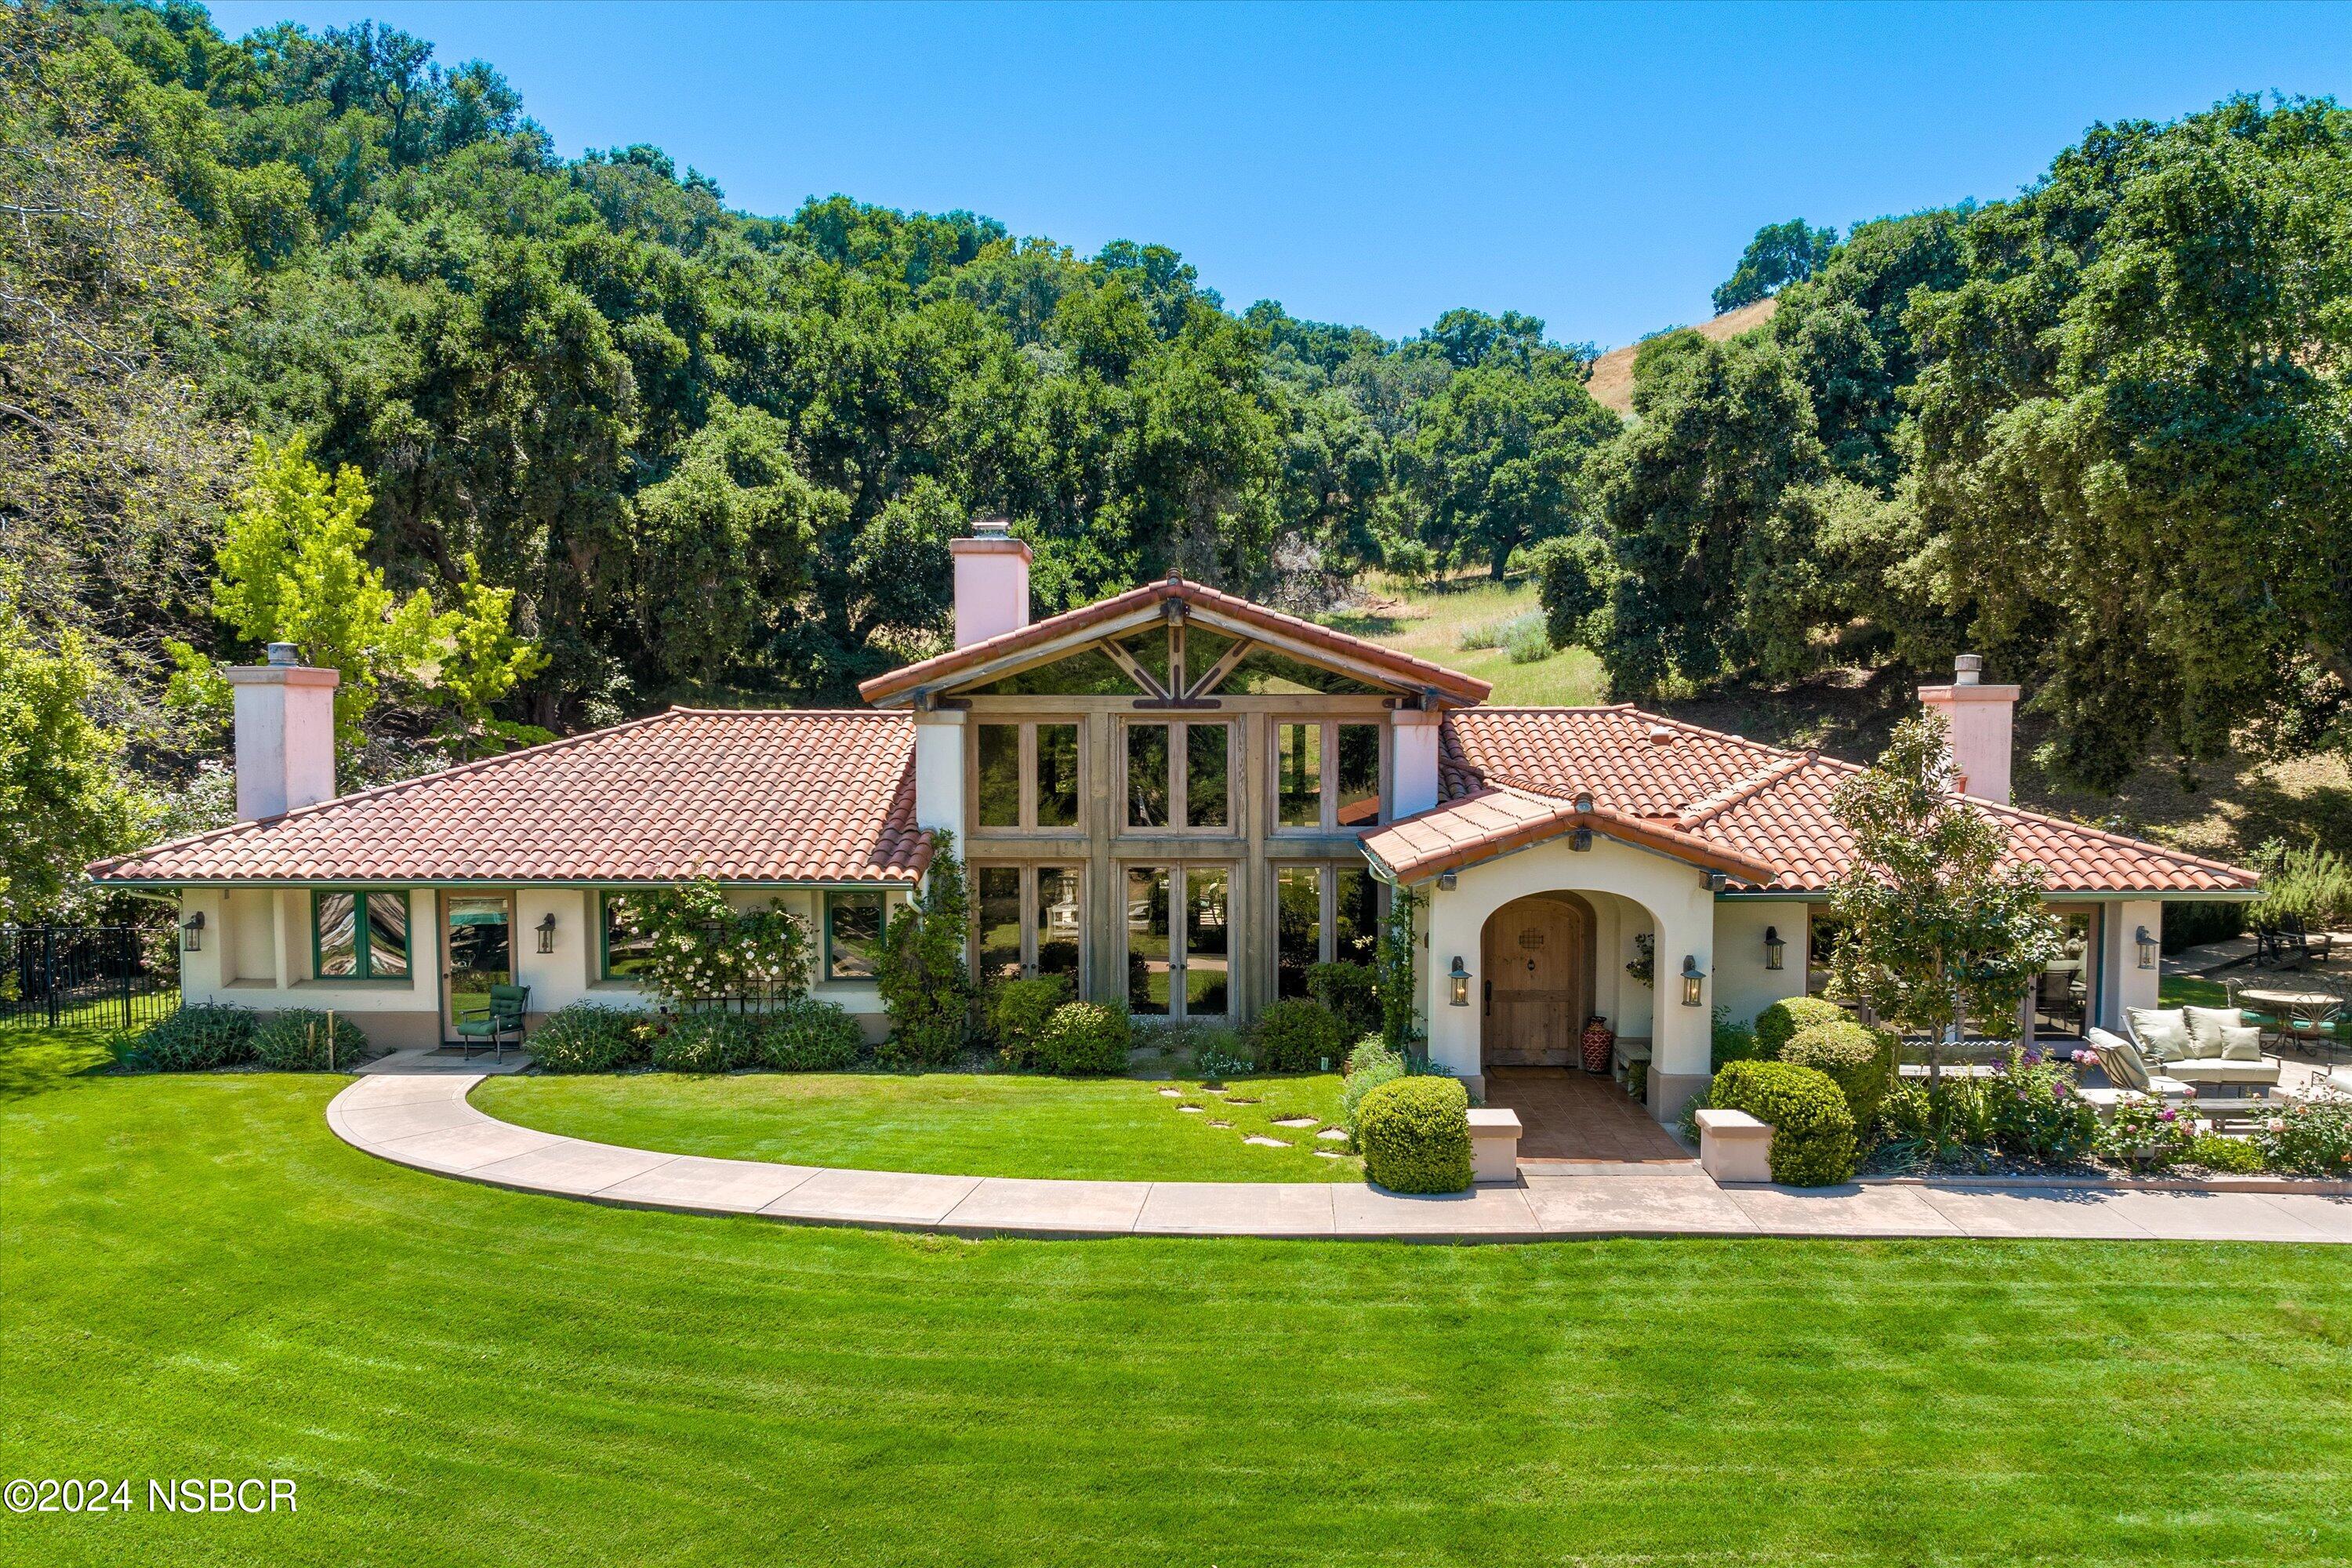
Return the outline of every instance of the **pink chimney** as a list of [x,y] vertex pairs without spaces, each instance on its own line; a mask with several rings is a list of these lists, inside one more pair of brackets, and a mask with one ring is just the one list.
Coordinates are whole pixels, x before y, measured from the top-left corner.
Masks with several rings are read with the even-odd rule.
[[1007,521],[996,518],[974,520],[971,536],[950,541],[953,567],[955,643],[959,647],[1024,626],[1030,622],[1029,571],[1033,557],[1029,544],[1010,535]]
[[1954,682],[1948,686],[1923,686],[1917,694],[1926,709],[1942,715],[1948,723],[1950,751],[1958,775],[1954,787],[1964,795],[2005,805],[2011,800],[2013,710],[2021,688],[2013,684],[1990,685],[1981,682],[1981,656],[1965,653],[1957,656]]

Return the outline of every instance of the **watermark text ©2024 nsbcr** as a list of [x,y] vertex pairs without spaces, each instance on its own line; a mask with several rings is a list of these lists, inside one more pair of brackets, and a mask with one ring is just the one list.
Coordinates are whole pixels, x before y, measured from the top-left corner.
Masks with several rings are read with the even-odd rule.
[[297,1481],[283,1478],[146,1478],[142,1496],[139,1485],[130,1479],[95,1478],[11,1479],[0,1491],[7,1512],[15,1514],[55,1512],[85,1513],[144,1511],[152,1513],[292,1513],[297,1511]]

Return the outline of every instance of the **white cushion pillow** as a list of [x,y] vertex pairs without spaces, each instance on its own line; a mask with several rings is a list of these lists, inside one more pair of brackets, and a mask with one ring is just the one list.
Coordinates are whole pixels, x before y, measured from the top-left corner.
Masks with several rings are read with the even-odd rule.
[[2151,1086],[2151,1079],[2142,1058],[2127,1039],[2094,1027],[2086,1031],[2085,1038],[2097,1053],[2109,1079],[2119,1089],[2147,1092]]
[[2243,1026],[2245,1021],[2241,1012],[2234,1008],[2212,1008],[2190,1006],[2183,1009],[2187,1027],[2198,1056],[2201,1058],[2213,1058],[2222,1054],[2220,1048],[2224,1031]]
[[2195,1054],[2195,1047],[2183,1009],[2126,1009],[2131,1029],[2143,1055],[2159,1061],[2188,1059]]
[[2219,1032],[2219,1056],[2224,1060],[2255,1062],[2262,1060],[2261,1031],[2258,1027],[2248,1026],[2224,1027]]

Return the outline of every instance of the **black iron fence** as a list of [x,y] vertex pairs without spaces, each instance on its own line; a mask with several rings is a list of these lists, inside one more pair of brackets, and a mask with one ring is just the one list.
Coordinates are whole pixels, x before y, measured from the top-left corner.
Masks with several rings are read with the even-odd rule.
[[131,1027],[168,1016],[180,1002],[176,931],[171,927],[114,926],[0,926],[0,1027]]

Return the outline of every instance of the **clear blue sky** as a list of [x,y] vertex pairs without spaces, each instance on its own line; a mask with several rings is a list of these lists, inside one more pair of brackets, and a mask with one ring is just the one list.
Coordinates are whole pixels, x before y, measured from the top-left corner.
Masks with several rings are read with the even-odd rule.
[[2095,121],[2177,117],[2239,90],[2352,97],[2352,7],[2315,5],[1308,7],[656,5],[238,2],[213,7],[232,36],[282,18],[321,28],[371,16],[434,41],[445,64],[481,57],[502,69],[562,152],[649,142],[720,182],[731,205],[772,215],[835,191],[898,208],[969,208],[1090,253],[1113,237],[1163,243],[1182,251],[1233,308],[1272,297],[1298,315],[1409,334],[1455,304],[1539,314],[1555,338],[1615,344],[1708,314],[1707,298],[1759,225],[1796,216],[1832,224],[2017,190]]

